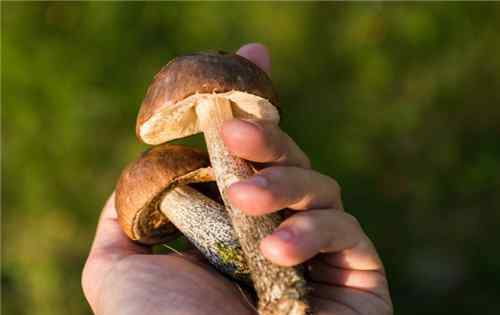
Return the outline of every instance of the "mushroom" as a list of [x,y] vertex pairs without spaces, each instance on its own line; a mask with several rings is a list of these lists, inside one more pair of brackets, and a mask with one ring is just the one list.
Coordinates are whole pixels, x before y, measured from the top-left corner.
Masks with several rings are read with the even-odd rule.
[[202,193],[203,188],[211,188],[206,186],[208,181],[214,181],[211,169],[208,165],[208,158],[205,153],[185,146],[168,144],[164,144],[152,148],[142,154],[140,158],[127,166],[122,173],[118,182],[116,192],[116,204],[119,222],[125,232],[131,239],[144,244],[157,244],[170,240],[178,234],[177,229],[185,235],[218,270],[239,280],[249,280],[248,268],[239,244],[226,212],[221,204],[209,197],[210,189],[205,189],[206,194]]
[[249,118],[274,123],[279,123],[278,102],[271,81],[264,71],[248,60],[237,54],[215,53],[199,53],[178,57],[169,62],[155,77],[148,90],[139,112],[136,131],[138,138],[148,144],[158,144],[203,132],[217,183],[233,226],[246,258],[259,300],[259,314],[281,314],[294,315],[305,314],[308,310],[306,283],[299,268],[278,266],[265,259],[259,249],[259,242],[274,230],[281,221],[281,216],[277,214],[261,216],[248,216],[239,209],[231,205],[226,195],[226,189],[235,182],[248,178],[254,174],[254,170],[249,163],[229,153],[220,135],[220,129],[224,121],[234,118]]

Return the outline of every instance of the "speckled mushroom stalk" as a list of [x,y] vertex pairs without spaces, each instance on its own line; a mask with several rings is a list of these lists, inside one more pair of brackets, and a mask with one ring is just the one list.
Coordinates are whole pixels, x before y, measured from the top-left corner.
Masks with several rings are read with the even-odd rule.
[[206,141],[210,158],[218,185],[242,247],[248,259],[254,284],[259,297],[259,313],[263,315],[272,314],[285,314],[289,315],[304,314],[306,305],[301,299],[304,290],[305,282],[301,275],[296,269],[283,267],[270,263],[261,253],[259,247],[260,241],[277,227],[281,221],[278,213],[264,216],[248,216],[236,207],[232,206],[226,195],[226,189],[235,182],[249,178],[255,173],[247,162],[229,153],[220,135],[220,128],[225,121],[233,118],[230,101],[221,97],[214,97],[203,100],[202,105],[197,107],[197,112]]
[[277,227],[281,220],[280,215],[249,216],[231,204],[226,195],[226,190],[232,183],[249,178],[255,173],[249,163],[231,154],[226,147],[221,137],[220,129],[224,121],[234,118],[248,118],[277,123],[280,119],[276,108],[277,100],[270,80],[264,72],[245,58],[232,54],[210,53],[201,53],[176,58],[172,61],[157,74],[144,100],[138,117],[137,132],[140,139],[149,144],[155,144],[203,132],[217,183],[233,226],[246,258],[259,300],[258,309],[260,315],[302,315],[308,312],[307,292],[306,283],[299,269],[295,267],[284,267],[273,264],[262,255],[259,248],[260,241]]
[[174,188],[164,195],[160,203],[160,211],[166,215],[169,220],[173,223],[218,270],[238,280],[249,280],[249,270],[242,251],[224,207],[191,187],[185,185]]
[[236,279],[249,281],[249,271],[240,246],[224,207],[219,203],[189,185],[214,180],[210,168],[206,167],[208,163],[206,155],[199,151],[182,146],[176,145],[164,144],[147,151],[136,161],[130,164],[123,172],[117,185],[116,200],[119,221],[127,234],[131,239],[147,244],[156,244],[172,238],[176,233],[175,227],[220,271]]

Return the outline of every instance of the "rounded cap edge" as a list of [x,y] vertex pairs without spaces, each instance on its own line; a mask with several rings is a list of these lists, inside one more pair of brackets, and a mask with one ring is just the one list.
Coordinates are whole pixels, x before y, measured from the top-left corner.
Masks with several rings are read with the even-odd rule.
[[256,65],[247,59],[236,54],[229,54],[221,52],[201,52],[174,58],[156,74],[148,89],[139,111],[136,126],[136,135],[139,140],[144,141],[141,136],[140,129],[153,115],[166,107],[170,107],[192,95],[204,93],[223,93],[233,91],[239,91],[249,93],[265,99],[278,108],[279,104],[272,82],[266,73]]
[[159,209],[159,203],[164,192],[175,183],[177,178],[185,178],[189,173],[209,165],[208,157],[205,152],[180,145],[168,144],[163,144],[145,151],[139,159],[129,164],[123,171],[118,181],[115,198],[118,220],[122,228],[129,238],[144,244],[156,244],[170,240],[176,233],[176,229]]

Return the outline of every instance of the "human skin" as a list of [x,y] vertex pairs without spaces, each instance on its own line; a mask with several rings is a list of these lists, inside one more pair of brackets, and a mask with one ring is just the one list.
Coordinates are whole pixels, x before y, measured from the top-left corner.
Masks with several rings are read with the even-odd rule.
[[[288,208],[290,215],[271,235],[262,240],[260,248],[264,256],[275,264],[290,266],[306,263],[308,282],[312,288],[310,298],[313,314],[322,315],[387,315],[393,313],[390,295],[383,265],[374,246],[362,229],[358,221],[344,210],[339,184],[332,178],[312,170],[309,159],[293,140],[275,125],[235,119],[225,123],[222,129],[222,137],[229,150],[235,155],[264,166],[253,178],[233,184],[227,192],[232,204],[251,215],[260,215]],[[157,315],[211,315],[256,314],[252,301],[245,295],[243,290],[216,272],[197,252],[175,253],[163,255],[152,255],[150,248],[134,243],[127,238],[118,224],[113,194],[106,203],[100,217],[95,238],[82,275],[82,284],[85,295],[95,315],[135,315],[140,314]],[[258,44],[247,44],[237,52],[270,73],[270,58],[265,46]]]

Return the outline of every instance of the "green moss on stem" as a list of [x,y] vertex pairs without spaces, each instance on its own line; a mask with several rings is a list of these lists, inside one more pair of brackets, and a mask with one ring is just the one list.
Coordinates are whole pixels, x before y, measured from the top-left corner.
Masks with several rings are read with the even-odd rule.
[[215,248],[217,255],[221,260],[223,265],[228,266],[233,266],[234,268],[233,276],[238,279],[245,280],[250,280],[250,271],[242,250],[239,245],[229,245],[222,243],[216,243]]

